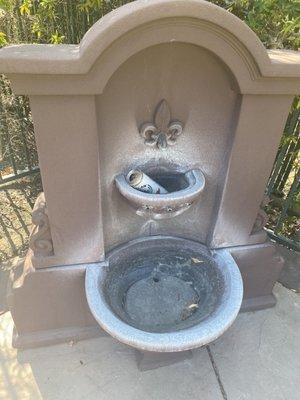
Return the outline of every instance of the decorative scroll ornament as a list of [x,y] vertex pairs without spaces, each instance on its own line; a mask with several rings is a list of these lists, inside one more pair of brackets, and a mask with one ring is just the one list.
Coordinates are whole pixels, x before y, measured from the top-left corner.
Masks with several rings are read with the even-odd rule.
[[165,149],[169,145],[173,145],[176,143],[178,136],[182,134],[183,130],[183,126],[181,122],[177,121],[171,121],[171,115],[169,106],[166,100],[163,99],[158,105],[155,111],[154,116],[154,123],[145,123],[141,126],[140,130],[140,134],[143,139],[145,144],[152,147],[156,147],[160,149]]
[[33,227],[31,233],[29,242],[29,246],[33,252],[35,257],[42,257],[49,256],[53,255],[53,246],[51,234],[44,193],[41,193],[38,197],[34,206],[32,214],[32,219]]

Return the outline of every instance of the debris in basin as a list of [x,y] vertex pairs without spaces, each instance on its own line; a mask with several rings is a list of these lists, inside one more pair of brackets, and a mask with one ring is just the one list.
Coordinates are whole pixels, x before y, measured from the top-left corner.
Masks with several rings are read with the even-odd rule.
[[197,303],[192,303],[184,308],[181,315],[181,320],[183,321],[190,317],[199,307],[199,304]]
[[200,306],[196,303],[194,303],[190,305],[189,304],[188,309],[192,309],[190,310],[198,308]]
[[205,260],[201,260],[197,258],[192,258],[190,259],[194,262],[193,263],[197,264],[205,262],[203,261]]
[[143,172],[139,170],[131,170],[127,175],[126,179],[130,185],[131,186],[136,189],[143,192],[153,194],[167,194],[168,192],[167,190]]
[[[110,258],[110,271],[105,285],[106,289],[106,296],[110,305],[121,319],[138,329],[150,332],[167,332],[189,328],[206,318],[213,310],[218,299],[217,293],[222,294],[223,286],[219,277],[214,260],[199,246],[196,251],[188,248],[182,248],[181,245],[172,246],[173,239],[167,238],[165,246],[163,237],[153,241],[153,239],[143,245],[139,244],[135,251],[131,250],[124,258],[120,267],[120,260],[118,256],[115,263],[114,258]],[[196,259],[194,264],[192,258]]]
[[[182,310],[186,308],[186,304],[194,304],[197,296],[193,288],[185,282],[177,277],[164,274],[165,275],[151,275],[132,284],[127,291],[125,297],[125,309],[135,323],[140,327],[157,328],[170,324],[177,324],[181,321]],[[187,310],[190,315],[195,311]]]

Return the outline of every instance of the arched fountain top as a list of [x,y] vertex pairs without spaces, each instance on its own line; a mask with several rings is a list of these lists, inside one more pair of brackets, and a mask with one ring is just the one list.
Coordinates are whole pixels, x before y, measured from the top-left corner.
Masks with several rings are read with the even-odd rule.
[[221,8],[211,3],[201,0],[155,0],[153,1],[141,0],[129,4],[113,11],[97,22],[92,27],[85,35],[82,40],[79,47],[79,57],[84,60],[85,68],[90,68],[103,51],[115,40],[119,37],[134,29],[138,29],[146,24],[158,22],[169,18],[176,19],[191,18],[194,24],[207,23],[206,29],[213,30],[219,28],[224,31],[215,34],[221,34],[222,39],[231,34],[235,37],[236,43],[232,43],[236,49],[243,44],[249,52],[249,57],[253,59],[251,62],[257,62],[258,66],[262,70],[271,63],[265,48],[259,39],[251,29],[243,22],[232,14]]
[[[51,89],[49,94],[92,94],[101,93],[112,74],[131,56],[148,47],[163,43],[182,42],[194,44],[209,50],[222,60],[236,77],[241,93],[268,93],[297,94],[300,90],[300,52],[284,51],[267,51],[253,31],[241,20],[218,6],[202,0],[138,0],[119,8],[108,14],[95,23],[85,35],[79,45],[23,45],[9,46],[0,50],[0,71],[12,75],[37,75],[40,86],[22,83],[16,77],[15,91],[33,94],[44,92],[45,87],[42,82],[45,75],[62,76],[72,78],[72,87],[66,88],[59,83]],[[82,82],[82,74],[86,79]],[[100,74],[101,78],[95,76]]]

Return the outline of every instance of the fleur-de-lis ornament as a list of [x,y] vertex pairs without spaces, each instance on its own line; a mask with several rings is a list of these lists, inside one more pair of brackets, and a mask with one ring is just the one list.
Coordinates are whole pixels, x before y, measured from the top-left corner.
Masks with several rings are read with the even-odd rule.
[[183,126],[181,122],[177,121],[171,121],[171,116],[170,109],[166,100],[164,99],[159,102],[159,103],[155,111],[154,116],[154,123],[145,123],[141,126],[140,130],[140,134],[143,139],[144,137],[144,143],[149,146],[154,147],[156,146],[159,149],[166,149],[168,145],[174,145],[176,142],[178,137],[183,131]]

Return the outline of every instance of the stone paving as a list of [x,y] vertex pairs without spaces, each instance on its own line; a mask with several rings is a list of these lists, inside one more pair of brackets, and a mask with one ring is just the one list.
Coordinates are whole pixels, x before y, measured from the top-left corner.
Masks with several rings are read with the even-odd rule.
[[300,295],[277,284],[275,288],[275,294],[278,299],[277,306],[272,309],[239,315],[235,323],[221,338],[207,348],[195,350],[193,358],[174,365],[140,373],[136,366],[134,350],[108,337],[22,351],[18,351],[11,348],[11,339],[13,324],[9,313],[4,314],[0,319],[0,400],[79,400],[83,399],[120,400],[201,400],[300,400]]

